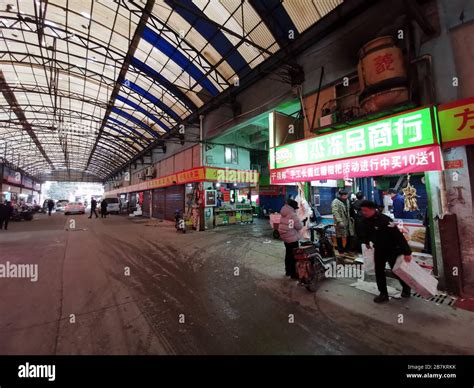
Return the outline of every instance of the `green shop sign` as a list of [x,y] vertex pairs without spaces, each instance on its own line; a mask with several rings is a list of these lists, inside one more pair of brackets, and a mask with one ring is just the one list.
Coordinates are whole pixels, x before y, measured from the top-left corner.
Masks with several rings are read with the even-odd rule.
[[363,125],[308,139],[280,146],[272,150],[274,154],[274,165],[270,168],[282,168],[305,164],[312,164],[326,161],[393,151],[432,144],[438,142],[433,123],[432,107],[428,107],[406,113],[367,123]]

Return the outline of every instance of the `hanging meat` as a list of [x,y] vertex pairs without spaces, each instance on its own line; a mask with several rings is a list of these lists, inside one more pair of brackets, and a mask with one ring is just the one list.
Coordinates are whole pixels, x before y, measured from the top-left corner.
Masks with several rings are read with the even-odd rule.
[[408,182],[406,187],[402,190],[404,195],[404,210],[407,211],[416,211],[420,208],[418,208],[417,199],[417,193],[416,188],[411,185],[410,182],[410,177],[408,177]]

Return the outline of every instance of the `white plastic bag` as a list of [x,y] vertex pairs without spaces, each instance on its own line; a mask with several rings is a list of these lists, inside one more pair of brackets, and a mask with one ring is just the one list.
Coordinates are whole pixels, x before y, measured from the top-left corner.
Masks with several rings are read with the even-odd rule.
[[308,202],[305,198],[300,195],[297,195],[295,199],[296,203],[297,202],[299,207],[296,212],[299,220],[302,222],[305,219],[307,219],[306,223],[303,227],[299,232],[299,234],[300,238],[304,239],[308,239],[310,238],[310,234],[308,226],[309,226],[309,219],[311,216],[311,209]]
[[362,244],[362,252],[364,261],[363,264],[362,268],[364,275],[374,275],[375,273],[374,253],[374,249],[372,245],[371,244],[371,248],[367,248],[365,244]]

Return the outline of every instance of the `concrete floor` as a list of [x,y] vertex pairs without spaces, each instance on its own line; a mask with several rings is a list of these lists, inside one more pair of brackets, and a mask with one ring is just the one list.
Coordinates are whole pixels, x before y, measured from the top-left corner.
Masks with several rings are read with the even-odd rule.
[[[171,223],[133,219],[122,216],[110,216],[106,219],[89,219],[85,216],[45,215],[39,214],[32,222],[10,223],[10,231],[0,231],[0,263],[38,263],[39,279],[36,283],[25,279],[0,279],[0,354],[328,354],[474,354],[474,313],[418,299],[396,300],[381,306],[372,303],[373,296],[349,286],[353,279],[326,280],[317,294],[311,294],[283,276],[283,243],[270,239],[271,231],[266,220],[250,225],[222,227],[214,231],[177,234]],[[70,229],[69,220],[75,220],[75,229]],[[236,266],[241,272],[235,277]]]

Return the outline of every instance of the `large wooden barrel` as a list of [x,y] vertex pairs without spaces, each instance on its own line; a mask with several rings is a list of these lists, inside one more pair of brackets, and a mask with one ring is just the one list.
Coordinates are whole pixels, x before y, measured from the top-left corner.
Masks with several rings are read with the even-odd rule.
[[409,97],[407,85],[407,73],[404,58],[401,49],[396,46],[394,39],[390,36],[383,36],[369,42],[362,47],[359,52],[358,74],[361,92],[359,96],[359,103],[362,110],[367,113],[377,111],[407,101]]

